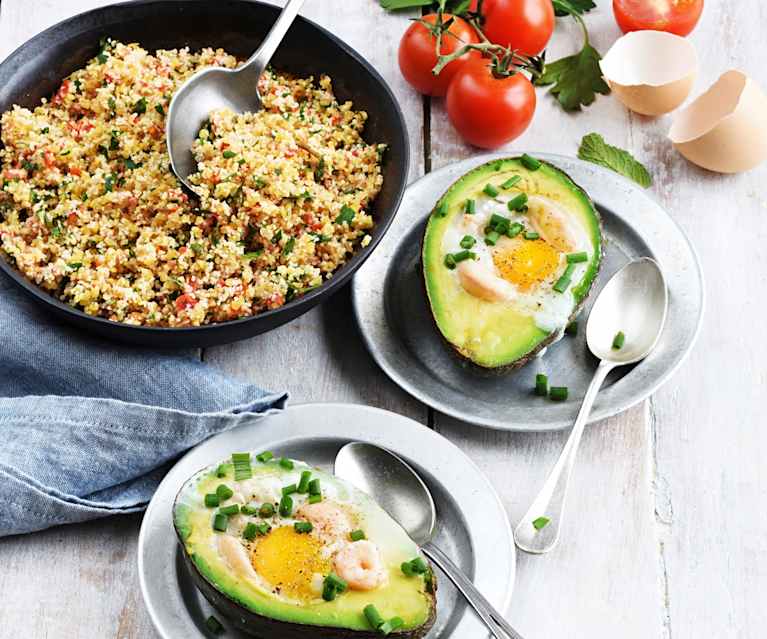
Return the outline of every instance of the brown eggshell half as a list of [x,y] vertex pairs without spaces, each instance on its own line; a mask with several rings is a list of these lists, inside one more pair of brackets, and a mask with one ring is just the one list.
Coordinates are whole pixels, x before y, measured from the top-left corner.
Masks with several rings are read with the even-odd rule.
[[767,97],[756,83],[739,71],[732,70],[723,74],[713,86],[677,115],[669,133],[669,138],[677,150],[692,163],[712,171],[723,173],[735,173],[750,170],[767,159]]
[[616,96],[630,110],[643,115],[656,116],[671,112],[682,104],[690,93],[696,77],[699,65],[696,50],[690,41],[674,34],[657,31],[635,31],[627,34],[617,40],[600,63],[603,75]]

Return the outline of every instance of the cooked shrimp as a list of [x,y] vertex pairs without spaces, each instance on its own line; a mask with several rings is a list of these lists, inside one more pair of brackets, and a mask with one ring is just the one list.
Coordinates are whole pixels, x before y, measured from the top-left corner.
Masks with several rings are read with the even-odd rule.
[[335,503],[328,501],[325,501],[314,504],[306,503],[299,508],[296,513],[297,517],[305,519],[311,522],[318,535],[322,538],[333,540],[347,538],[352,529],[352,525],[348,515]]
[[547,198],[539,196],[530,196],[528,200],[528,211],[527,216],[534,230],[549,244],[558,250],[565,253],[573,251],[577,243],[573,233],[567,222],[568,217],[558,204]]
[[460,283],[467,292],[475,297],[493,302],[507,300],[514,296],[514,288],[504,280],[496,275],[492,268],[481,261],[467,260],[459,263],[457,270]]
[[348,583],[349,587],[353,590],[369,591],[377,588],[385,584],[387,580],[387,574],[378,547],[373,543],[367,540],[346,544],[334,557],[334,566],[338,575]]

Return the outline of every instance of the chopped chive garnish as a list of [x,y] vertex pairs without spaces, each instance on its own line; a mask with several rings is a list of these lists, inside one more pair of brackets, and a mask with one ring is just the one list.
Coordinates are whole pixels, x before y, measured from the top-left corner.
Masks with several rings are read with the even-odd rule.
[[558,279],[553,288],[556,292],[560,293],[564,293],[568,288],[570,286],[571,282],[570,278],[563,276]]
[[323,584],[323,591],[322,596],[325,601],[333,601],[337,595],[346,591],[348,587],[347,582],[333,573],[329,573],[324,579]]
[[504,190],[507,190],[514,187],[521,180],[521,176],[515,175],[506,180],[501,186]]
[[433,212],[440,217],[444,217],[447,215],[449,208],[448,203],[445,201],[438,203],[438,205]]
[[554,401],[563,401],[567,400],[569,392],[567,387],[551,387],[549,394],[550,399]]
[[507,204],[507,208],[511,211],[518,211],[528,203],[528,197],[526,193],[521,193],[510,200],[509,200]]
[[289,485],[282,488],[282,495],[285,496],[293,494],[297,492],[298,488],[296,484],[295,483]]
[[228,486],[224,484],[220,484],[216,489],[216,494],[220,502],[222,502],[228,499],[233,496],[233,492]]
[[532,523],[533,527],[537,530],[540,530],[546,526],[550,521],[550,519],[542,516],[535,519]]
[[453,253],[453,258],[456,264],[457,263],[470,259],[476,259],[476,254],[468,250],[463,250],[454,254]]
[[492,167],[494,171],[498,171],[502,168],[503,164],[503,160],[497,160],[493,162]]
[[453,255],[448,253],[445,257],[444,262],[445,266],[449,269],[452,270],[456,268],[456,263]]
[[242,534],[243,538],[247,540],[251,540],[255,538],[257,533],[257,527],[255,523],[249,522],[245,527]]
[[511,224],[506,234],[509,238],[513,238],[520,234],[524,230],[524,226],[516,221],[515,223]]
[[273,516],[275,512],[274,504],[268,502],[263,504],[258,510],[258,515],[263,518],[268,518]]
[[259,536],[264,536],[270,532],[271,526],[265,522],[260,523],[256,524],[256,531]]
[[575,264],[568,264],[564,272],[563,273],[563,277],[565,277],[569,279],[571,279],[575,269]]
[[213,521],[213,529],[220,532],[226,532],[228,525],[228,516],[220,512],[215,514]]
[[577,263],[584,262],[588,261],[588,252],[579,252],[577,253],[572,253],[567,255],[566,258],[567,262],[571,264]]
[[288,470],[292,470],[294,468],[294,464],[292,460],[288,459],[289,458],[281,457],[278,463],[281,467]]
[[239,504],[232,504],[227,506],[220,508],[218,512],[225,515],[230,516],[234,515],[239,514]]
[[292,515],[293,509],[293,502],[292,498],[288,495],[283,495],[283,496],[279,504],[279,514],[283,517],[288,517]]
[[205,506],[209,508],[213,508],[218,506],[220,502],[218,496],[215,494],[211,493],[204,496],[204,500]]
[[304,494],[308,493],[309,484],[311,477],[311,471],[302,471],[299,483],[298,482],[297,492]]
[[573,336],[577,335],[578,331],[578,320],[574,320],[568,324],[564,332],[568,335]]
[[206,628],[211,632],[217,635],[223,633],[224,629],[223,625],[219,622],[217,618],[211,615],[206,619],[205,624]]
[[404,625],[404,620],[400,617],[396,617],[396,616],[386,621],[378,628],[378,632],[383,635],[386,636]]
[[623,346],[625,342],[625,334],[621,331],[615,335],[613,340],[612,347],[615,350],[620,350]]
[[500,234],[496,231],[491,231],[485,235],[485,242],[487,245],[494,246],[500,238]]
[[428,565],[422,557],[417,557],[401,564],[401,570],[406,576],[410,576],[427,573],[429,569]]
[[308,490],[310,495],[321,495],[321,484],[320,479],[314,479],[309,482]]
[[476,239],[469,235],[465,235],[460,242],[460,246],[465,249],[469,249],[473,247],[476,243]]
[[227,471],[226,466],[225,464],[222,464],[217,467],[216,474],[217,478],[222,478],[226,476]]
[[532,171],[537,171],[541,167],[542,163],[535,158],[527,154],[523,154],[519,161],[529,170]]
[[251,516],[258,514],[258,508],[255,507],[250,505],[243,505],[241,506],[240,507],[240,512],[243,514]]
[[385,623],[385,621],[377,609],[373,604],[369,604],[364,608],[363,612],[367,620],[371,627],[377,630],[379,627]]
[[322,501],[322,497],[321,493],[316,495],[310,495],[308,499],[308,503],[310,504],[314,504],[319,503]]
[[306,534],[312,532],[313,526],[311,522],[306,521],[294,522],[294,529],[296,533],[302,534]]
[[259,462],[264,463],[265,463],[271,460],[274,456],[272,452],[270,451],[265,451],[260,454],[256,456],[256,458]]
[[349,536],[351,541],[355,542],[358,541],[366,539],[366,538],[365,534],[363,530],[355,530],[350,532]]
[[405,576],[410,577],[414,576],[416,574],[413,569],[410,561],[406,561],[401,563],[401,570]]
[[493,185],[489,183],[483,188],[483,192],[487,195],[492,198],[496,197],[499,193],[498,189]]
[[245,453],[232,453],[232,461],[234,468],[234,479],[237,481],[252,478],[251,457],[249,452]]
[[536,377],[535,395],[546,397],[548,394],[548,377],[544,374],[537,374]]
[[540,238],[540,237],[539,233],[532,231],[526,231],[524,235],[525,239],[530,240],[536,240]]
[[472,215],[476,213],[476,204],[475,200],[471,199],[467,199],[465,205],[465,213],[468,214]]

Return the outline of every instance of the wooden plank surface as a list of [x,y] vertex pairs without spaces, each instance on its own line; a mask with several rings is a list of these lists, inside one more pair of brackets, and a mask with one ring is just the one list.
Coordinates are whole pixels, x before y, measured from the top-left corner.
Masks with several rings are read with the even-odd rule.
[[[582,114],[564,115],[546,94],[539,94],[538,114],[529,132],[510,148],[574,154],[582,134],[595,130],[649,164],[657,180],[653,192],[692,238],[706,269],[709,306],[700,342],[682,371],[648,403],[587,430],[575,472],[561,546],[545,558],[521,555],[511,618],[527,638],[577,637],[695,638],[704,636],[758,638],[767,624],[767,515],[761,507],[767,488],[765,417],[761,390],[766,380],[767,345],[755,333],[767,308],[760,293],[767,278],[767,254],[760,248],[767,237],[766,167],[741,176],[720,177],[693,168],[671,150],[665,138],[670,118],[652,120],[629,115],[614,99],[602,97]],[[273,388],[289,387],[294,401],[337,400],[373,404],[403,413],[432,425],[462,448],[485,470],[498,491],[514,523],[523,513],[562,447],[563,434],[530,435],[493,433],[434,414],[394,386],[369,359],[352,319],[347,290],[321,308],[272,333],[236,345],[205,350],[204,359],[230,372]],[[140,517],[125,517],[0,541],[0,636],[145,638],[156,636],[140,599],[134,555]],[[402,82],[396,64],[396,47],[408,15],[385,15],[374,0],[324,0],[307,3],[305,12],[366,55],[391,84],[406,113],[414,156],[411,177],[473,154],[451,131],[440,100],[426,105]],[[757,0],[708,2],[702,23],[692,36],[705,62],[695,89],[699,93],[727,68],[742,68],[767,88],[761,29],[767,21],[767,9]],[[107,3],[102,0],[3,0],[0,10],[0,57],[41,29],[79,11]],[[608,0],[598,0],[599,9],[588,17],[595,45],[604,52],[617,35]],[[560,21],[551,57],[573,49],[579,40],[577,30]]]

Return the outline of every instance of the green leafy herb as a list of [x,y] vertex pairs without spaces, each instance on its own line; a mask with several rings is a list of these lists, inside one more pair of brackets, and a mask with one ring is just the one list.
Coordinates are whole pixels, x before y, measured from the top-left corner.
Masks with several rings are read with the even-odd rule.
[[147,107],[147,99],[143,97],[134,104],[133,109],[133,113],[140,114],[145,114]]
[[75,271],[80,269],[83,265],[81,262],[69,262],[68,264],[67,262],[67,267]]
[[236,153],[230,150],[225,150],[222,155],[226,159],[230,159],[234,157],[235,157]]
[[555,10],[556,17],[564,17],[570,15],[576,14],[580,15],[596,8],[596,4],[591,0],[551,0]]
[[389,11],[393,11],[418,7],[429,6],[433,4],[433,0],[380,0],[380,5],[385,9]]
[[553,85],[550,92],[556,97],[563,108],[568,111],[580,110],[582,106],[587,106],[594,102],[597,93],[605,95],[610,94],[610,89],[604,79],[599,64],[602,55],[590,44],[588,32],[582,16],[584,0],[556,0],[555,7],[559,9],[562,15],[571,15],[581,26],[585,44],[579,53],[546,64],[543,73],[535,79],[535,84],[542,86]]
[[165,111],[163,106],[158,104],[154,107],[156,112],[163,116],[165,115]]
[[646,188],[652,184],[652,177],[646,168],[627,151],[608,144],[601,135],[593,132],[583,137],[578,152],[578,158],[603,166],[631,179],[640,185]]
[[335,220],[335,224],[345,223],[350,224],[353,220],[356,214],[356,212],[350,207],[346,205],[343,205],[339,214]]
[[110,174],[105,177],[104,184],[105,192],[112,192],[114,187],[115,181],[115,174]]
[[549,518],[541,516],[533,520],[532,524],[536,530],[540,530],[546,526],[550,522]]
[[283,248],[282,254],[285,256],[289,255],[293,250],[295,245],[295,239],[296,238],[292,237],[288,239]]

